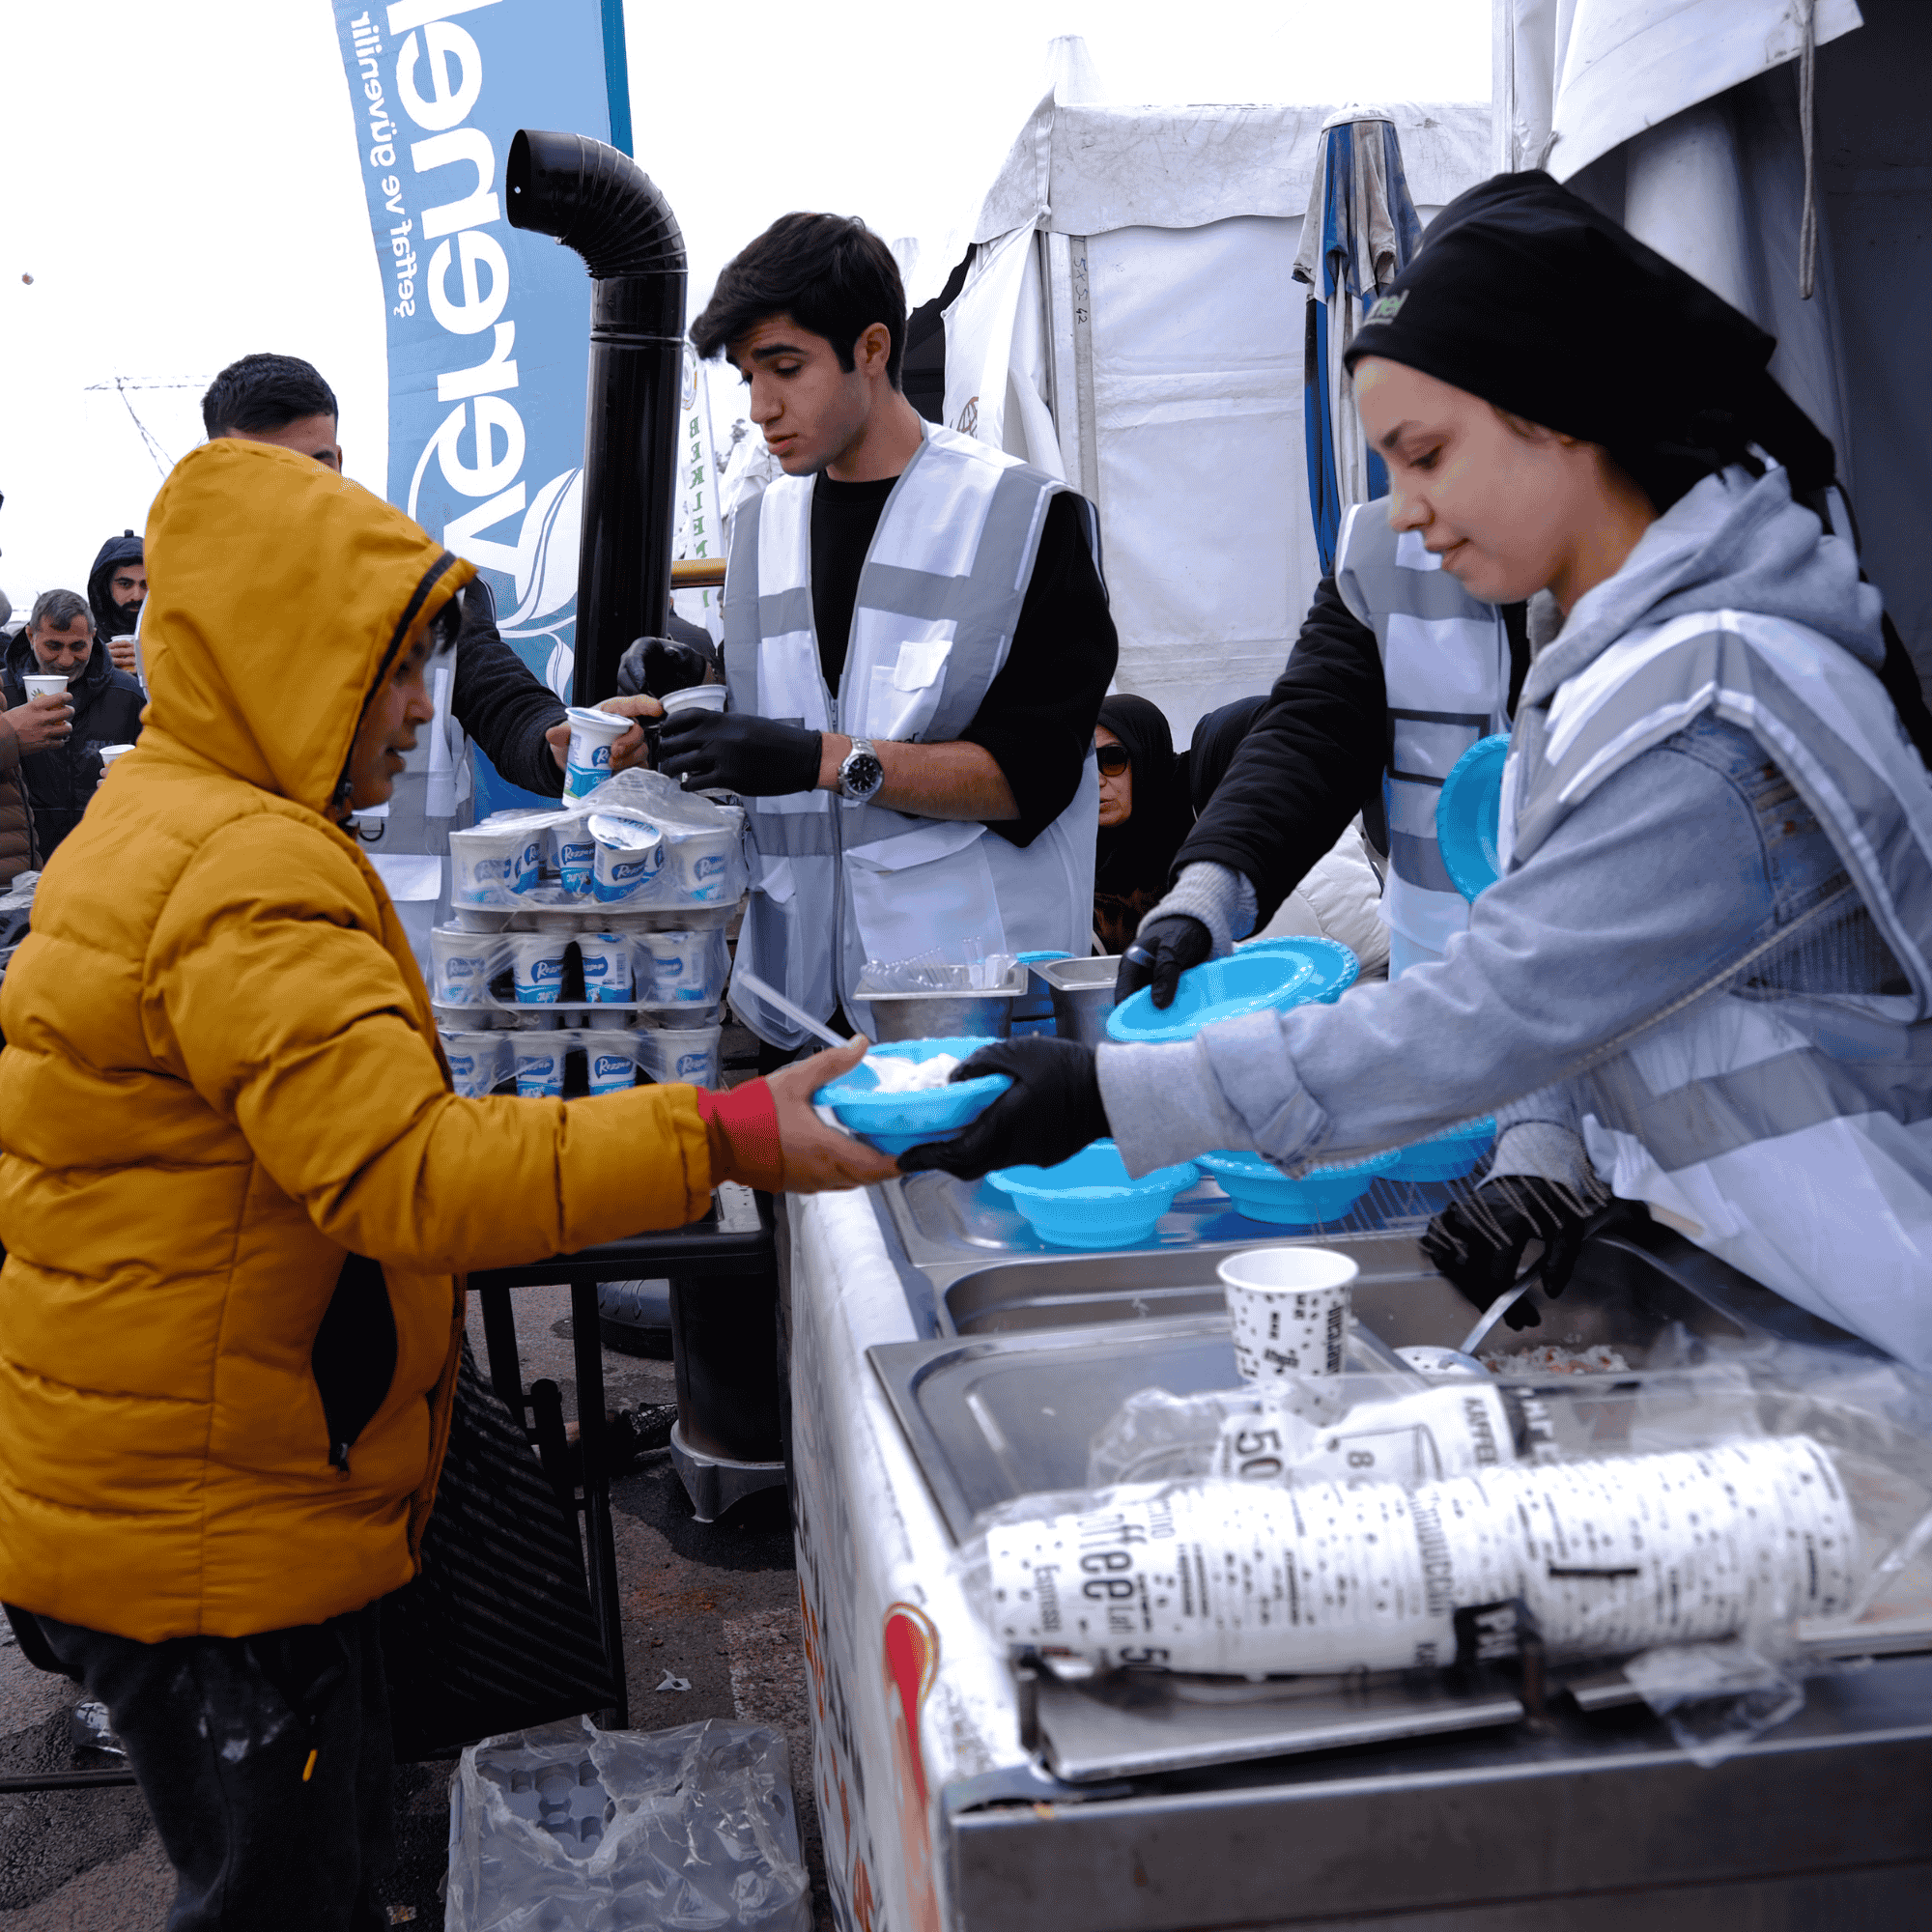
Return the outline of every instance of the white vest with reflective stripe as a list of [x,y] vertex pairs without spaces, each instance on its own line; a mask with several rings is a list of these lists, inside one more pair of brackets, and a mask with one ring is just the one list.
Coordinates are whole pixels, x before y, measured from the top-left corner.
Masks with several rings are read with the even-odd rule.
[[[888,497],[862,570],[837,699],[824,684],[810,599],[810,510],[814,478],[780,476],[737,514],[724,599],[724,662],[731,707],[855,737],[930,743],[953,742],[972,722],[1009,651],[1051,498],[1065,486],[980,442],[929,424],[923,444]],[[739,949],[748,966],[808,1010],[825,1017],[849,1001],[867,958],[894,961],[934,952],[961,960],[968,941],[994,952],[1090,950],[1097,814],[1097,772],[1090,750],[1072,804],[1023,850],[978,822],[919,817],[816,791],[747,800],[757,868]],[[754,1032],[778,1046],[794,1047],[806,1037],[790,1023],[737,995],[733,1001]]]
[[1374,631],[1384,670],[1389,735],[1387,780],[1389,870],[1381,905],[1383,922],[1412,944],[1440,954],[1454,933],[1466,929],[1468,909],[1442,864],[1435,817],[1443,781],[1459,757],[1484,736],[1509,730],[1508,700],[1511,664],[1507,635],[1497,608],[1472,598],[1423,546],[1419,533],[1390,530],[1385,497],[1350,508],[1342,527],[1334,575],[1338,591],[1352,613]]
[[1772,959],[1637,1035],[1606,1066],[1577,1083],[1587,1148],[1605,1183],[1790,1299],[1922,1369],[1932,1369],[1932,785],[1877,678],[1834,642],[1798,624],[1743,611],[1698,612],[1631,632],[1558,688],[1547,709],[1523,707],[1506,769],[1500,830],[1505,869],[1521,865],[1604,780],[1708,710],[1753,734],[1826,828],[1862,904],[1913,988],[1901,995],[1771,991]]

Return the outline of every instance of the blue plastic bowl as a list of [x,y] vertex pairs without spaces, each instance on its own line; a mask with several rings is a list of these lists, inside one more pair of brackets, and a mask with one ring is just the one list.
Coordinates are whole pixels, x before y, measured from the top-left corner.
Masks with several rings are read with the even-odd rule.
[[1110,1039],[1127,1043],[1170,1042],[1189,1038],[1206,1026],[1252,1012],[1289,1007],[1316,996],[1317,969],[1309,957],[1299,952],[1254,949],[1197,966],[1180,975],[1175,999],[1165,1010],[1154,1007],[1151,988],[1143,988],[1113,1009],[1105,1027]]
[[1492,1117],[1484,1117],[1395,1151],[1395,1165],[1389,1170],[1391,1179],[1411,1181],[1441,1181],[1460,1178],[1471,1172],[1496,1136]]
[[1019,1022],[1045,1020],[1045,1027],[1033,1027],[1025,1030],[1052,1033],[1053,1029],[1052,988],[1037,970],[1039,965],[1071,957],[1065,951],[1038,950],[1016,954],[1017,961],[1029,968],[1027,991],[1016,1000],[1013,1009],[1014,1036],[1023,1032]]
[[1296,1179],[1286,1176],[1258,1154],[1241,1151],[1198,1155],[1199,1165],[1220,1183],[1241,1214],[1251,1219],[1283,1225],[1309,1226],[1341,1220],[1365,1193],[1378,1176],[1392,1172],[1399,1156],[1392,1149],[1358,1162],[1315,1166]]
[[875,1045],[854,1069],[816,1091],[814,1104],[830,1107],[840,1123],[880,1151],[895,1156],[916,1145],[952,1139],[1012,1083],[1007,1074],[991,1074],[923,1092],[878,1093],[871,1062],[882,1057],[923,1061],[945,1053],[963,1061],[980,1048],[996,1043],[992,1038],[976,1037],[897,1041]]
[[1317,976],[1312,984],[1298,993],[1293,1004],[1315,1002],[1333,1004],[1359,978],[1359,959],[1350,948],[1334,940],[1316,936],[1290,935],[1278,938],[1243,942],[1236,950],[1236,957],[1267,953],[1283,953],[1307,959]]
[[1051,1168],[1021,1166],[994,1172],[986,1177],[991,1185],[1007,1193],[1042,1240],[1054,1245],[1089,1249],[1129,1246],[1149,1238],[1178,1194],[1199,1179],[1199,1170],[1190,1163],[1162,1168],[1137,1180],[1129,1179],[1113,1140],[1096,1140],[1069,1159]]
[[1436,809],[1437,838],[1445,869],[1462,896],[1472,901],[1500,876],[1499,835],[1501,786],[1510,740],[1506,733],[1485,737],[1461,755],[1444,780]]

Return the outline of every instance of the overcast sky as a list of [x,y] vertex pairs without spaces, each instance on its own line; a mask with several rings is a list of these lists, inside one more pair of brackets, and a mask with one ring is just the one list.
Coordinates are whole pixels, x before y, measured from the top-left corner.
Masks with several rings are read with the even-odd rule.
[[[0,4],[0,61],[10,102],[6,187],[0,203],[0,582],[17,609],[56,583],[80,588],[101,538],[142,523],[166,467],[201,439],[198,395],[213,373],[238,355],[268,347],[316,361],[339,394],[349,472],[380,490],[384,472],[383,294],[369,234],[349,99],[327,0],[203,0],[188,14],[143,0]],[[694,313],[729,254],[781,212],[807,206],[859,213],[884,235],[939,238],[966,219],[1044,85],[1050,38],[1084,34],[1109,99],[1122,101],[1449,100],[1488,98],[1490,0],[1271,0],[1266,6],[1144,0],[982,0],[955,9],[843,11],[747,0],[722,11],[626,0],[636,156],[666,191],[688,239]]]

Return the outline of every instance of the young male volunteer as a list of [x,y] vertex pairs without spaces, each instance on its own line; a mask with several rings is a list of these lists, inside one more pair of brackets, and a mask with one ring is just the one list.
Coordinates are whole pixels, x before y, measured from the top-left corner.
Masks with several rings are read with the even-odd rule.
[[[674,714],[662,732],[660,766],[691,786],[727,788],[747,798],[758,867],[738,957],[795,1003],[826,1020],[849,1001],[867,959],[898,960],[931,952],[1088,951],[1097,815],[1094,724],[1118,658],[1091,506],[1057,480],[966,436],[924,422],[899,388],[906,313],[901,280],[888,246],[855,218],[799,213],[783,217],[728,264],[691,335],[701,355],[727,354],[752,389],[751,412],[784,472],[737,516],[724,598],[727,711]],[[795,1049],[806,1036],[783,1016],[739,995],[739,1012],[776,1054]]]

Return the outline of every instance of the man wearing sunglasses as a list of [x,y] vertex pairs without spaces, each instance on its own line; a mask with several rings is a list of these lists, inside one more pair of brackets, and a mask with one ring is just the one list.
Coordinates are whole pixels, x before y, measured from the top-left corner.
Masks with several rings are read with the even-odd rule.
[[[758,867],[738,957],[800,1007],[826,1021],[849,1000],[867,960],[1036,950],[1088,951],[1097,814],[1093,727],[1117,661],[1092,507],[1054,479],[957,432],[923,422],[899,387],[907,310],[892,252],[857,219],[802,213],[785,216],[727,266],[691,335],[701,355],[727,355],[751,387],[751,412],[784,472],[737,514],[725,596],[726,711],[674,713],[662,731],[661,769],[695,787],[730,789],[747,799]],[[806,1037],[790,1020],[740,995],[733,1003],[775,1056],[793,1051]]]

